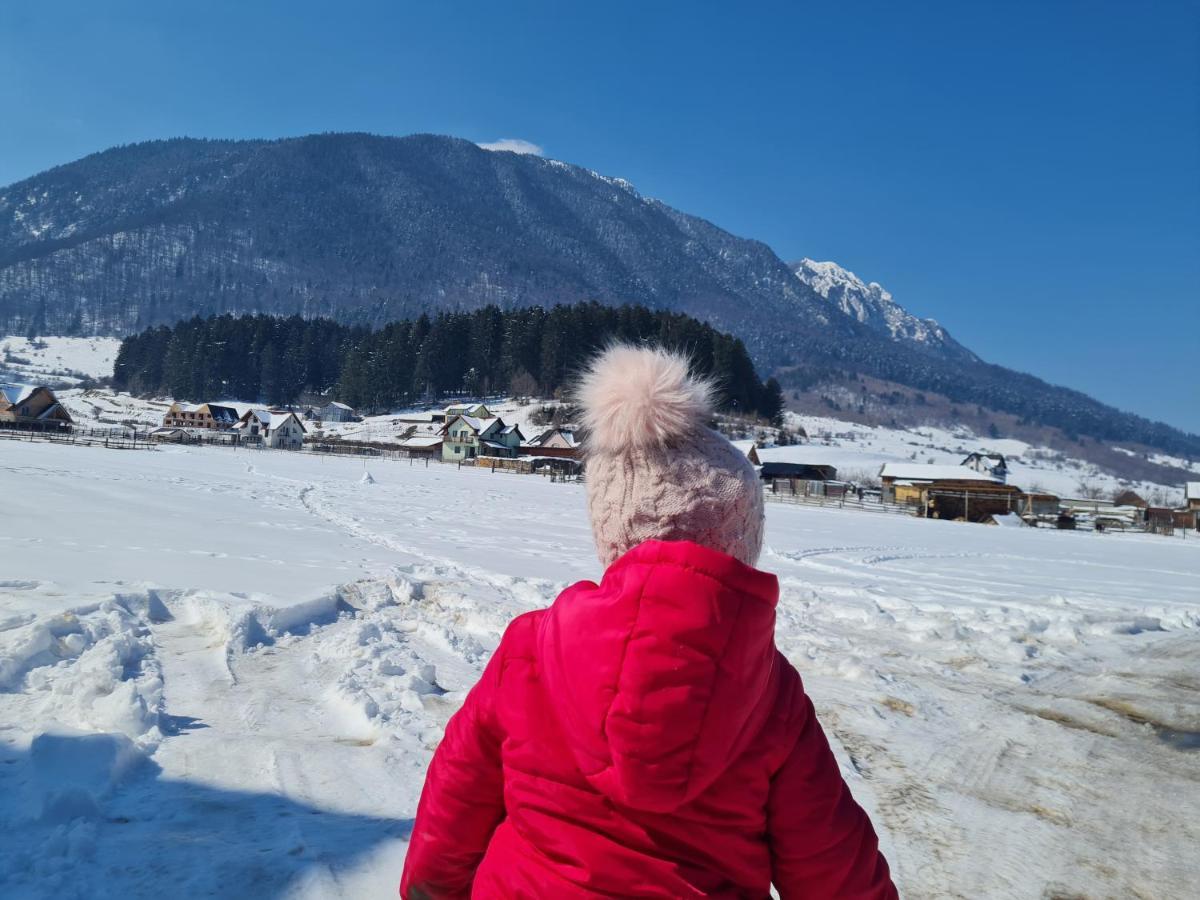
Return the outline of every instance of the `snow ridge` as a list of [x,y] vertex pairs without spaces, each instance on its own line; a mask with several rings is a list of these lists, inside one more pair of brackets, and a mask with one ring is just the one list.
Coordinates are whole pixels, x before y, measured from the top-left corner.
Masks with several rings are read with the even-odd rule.
[[854,273],[831,261],[816,261],[805,258],[791,266],[797,277],[819,295],[859,322],[889,336],[894,340],[950,348],[974,356],[959,345],[940,324],[930,318],[918,318],[896,303],[892,295],[877,282],[865,282]]

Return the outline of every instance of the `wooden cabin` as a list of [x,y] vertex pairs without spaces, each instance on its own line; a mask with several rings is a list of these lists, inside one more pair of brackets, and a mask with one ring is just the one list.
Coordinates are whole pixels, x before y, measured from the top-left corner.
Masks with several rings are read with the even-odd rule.
[[0,423],[9,427],[56,430],[69,428],[73,423],[70,414],[59,402],[51,389],[43,385],[7,383],[0,385]]
[[880,469],[883,501],[911,505],[919,515],[934,518],[982,522],[994,515],[1021,511],[1019,488],[1002,482],[997,476],[964,466],[905,463],[887,463]]

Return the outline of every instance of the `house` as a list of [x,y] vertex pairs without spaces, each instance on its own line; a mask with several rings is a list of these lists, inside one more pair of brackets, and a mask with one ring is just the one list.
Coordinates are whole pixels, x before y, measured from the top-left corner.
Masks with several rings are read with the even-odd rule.
[[524,438],[517,425],[506,425],[500,417],[482,418],[460,413],[448,417],[443,436],[442,459],[449,461],[460,461],[482,456],[518,457]]
[[1185,490],[1185,509],[1192,511],[1200,511],[1200,482],[1187,482]]
[[552,427],[542,432],[530,440],[528,445],[532,447],[563,449],[575,449],[579,447],[579,441],[573,429],[564,427]]
[[499,420],[500,428],[482,441],[480,455],[487,456],[515,457],[520,455],[522,445],[525,441],[525,437],[516,424],[506,424]]
[[240,418],[237,411],[233,407],[210,403],[196,404],[183,403],[176,401],[164,415],[162,427],[199,428],[221,431],[232,430],[238,423]]
[[357,417],[354,409],[348,405],[337,401],[333,401],[315,410],[315,417],[323,422],[348,422],[355,421]]
[[251,442],[261,442],[268,447],[295,450],[301,449],[306,429],[294,412],[259,409],[251,409],[244,414],[235,427],[242,435],[242,439]]
[[964,459],[961,465],[981,473],[991,475],[1001,483],[1006,482],[1009,471],[1005,457],[999,453],[983,452],[973,452]]
[[554,427],[546,430],[537,435],[521,448],[524,454],[534,456],[573,459],[579,459],[581,455],[581,446],[576,434],[573,429],[562,427]]
[[68,412],[59,402],[51,389],[43,385],[5,383],[0,385],[0,425],[41,429],[65,429],[71,426],[72,420]]
[[808,481],[831,481],[836,479],[838,470],[832,465],[783,462],[768,462],[762,464],[759,475],[762,480],[771,481],[778,479],[792,479]]
[[1117,494],[1114,498],[1114,504],[1117,506],[1128,506],[1146,509],[1150,504],[1138,494],[1132,490],[1126,489]]
[[488,419],[495,418],[494,414],[483,404],[448,406],[444,413],[444,422],[450,422],[455,416],[464,415],[479,419]]
[[1005,483],[997,476],[964,466],[905,463],[887,463],[880,469],[883,502],[911,505],[924,517],[982,522],[992,515],[1020,511],[1019,488]]

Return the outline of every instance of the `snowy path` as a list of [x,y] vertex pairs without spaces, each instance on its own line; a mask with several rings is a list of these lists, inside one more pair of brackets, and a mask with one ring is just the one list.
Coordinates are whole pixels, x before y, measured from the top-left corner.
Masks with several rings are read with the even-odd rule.
[[[25,444],[0,447],[0,487],[11,500],[0,527],[0,822],[6,833],[0,897],[149,897],[172,891],[225,896],[392,897],[425,767],[443,727],[513,616],[549,602],[565,582],[598,575],[580,489],[534,478],[377,462],[364,485],[362,462],[200,449],[142,454]],[[781,577],[778,643],[802,672],[854,791],[875,817],[906,897],[1184,897],[1200,877],[1200,711],[1200,542],[995,529],[772,505],[763,565]]]

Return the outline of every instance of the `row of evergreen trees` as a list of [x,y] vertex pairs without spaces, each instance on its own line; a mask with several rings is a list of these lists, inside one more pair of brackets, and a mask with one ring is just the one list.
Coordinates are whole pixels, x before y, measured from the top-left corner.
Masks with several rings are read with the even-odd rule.
[[378,330],[340,324],[330,319],[281,318],[262,315],[197,318],[151,329],[123,340],[114,368],[114,386],[139,394],[167,394],[179,400],[197,401],[220,398],[257,399],[275,405],[292,404],[304,393],[328,394],[365,411],[381,411],[403,403],[455,394],[478,396],[500,393],[551,396],[568,386],[581,364],[608,341],[653,342],[688,352],[697,371],[717,380],[721,408],[777,420],[784,404],[783,393],[775,379],[761,382],[742,342],[686,315],[636,306],[609,307],[594,303],[505,310],[492,306],[468,313],[446,313],[391,323]]

